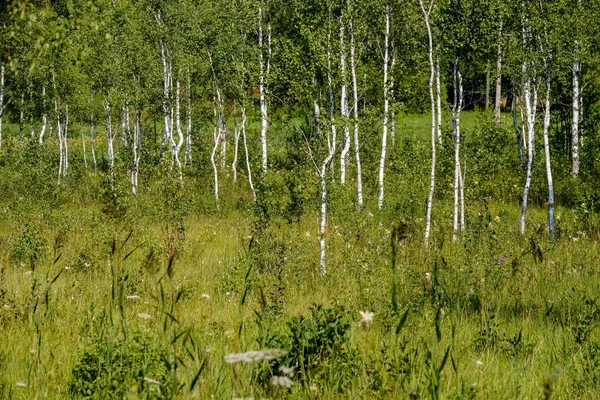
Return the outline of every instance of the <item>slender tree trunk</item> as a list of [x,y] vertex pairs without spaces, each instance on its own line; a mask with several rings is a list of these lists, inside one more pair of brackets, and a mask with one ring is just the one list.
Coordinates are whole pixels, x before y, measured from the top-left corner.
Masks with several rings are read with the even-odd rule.
[[64,152],[63,147],[62,132],[59,112],[57,99],[55,97],[54,101],[55,105],[55,111],[57,126],[57,134],[59,146],[59,159],[58,182],[59,186],[61,182],[61,178],[63,174],[64,162]]
[[465,232],[465,208],[464,187],[464,183],[466,179],[466,160],[465,158],[464,165],[464,174],[461,170],[459,175],[460,191],[460,217],[461,223],[460,221],[461,232]]
[[95,152],[95,147],[94,126],[94,118],[93,111],[90,116],[90,142],[92,158],[94,169],[94,175],[97,171],[97,162]]
[[86,172],[88,168],[87,157],[85,142],[85,140],[84,129],[82,125],[81,130],[81,134],[83,153],[84,165]]
[[[33,112],[32,110],[29,114],[30,124],[30,134],[32,141],[35,135],[34,120]],[[30,92],[29,90],[30,104],[32,104],[33,106],[32,94],[31,90]]]
[[169,68],[167,58],[168,55],[165,43],[161,40],[160,44],[161,46],[161,59],[163,71],[163,96],[162,107],[164,122],[164,131],[161,143],[160,154],[160,158],[162,161],[164,154],[165,142],[169,141],[170,144],[172,140],[172,132],[170,129],[172,126],[171,116],[169,111],[170,95],[170,83]]
[[65,107],[65,120],[64,127],[62,135],[62,139],[64,143],[63,145],[64,155],[63,174],[65,177],[69,166],[68,159],[68,136],[69,114],[69,108],[67,104]]
[[332,135],[328,134],[327,139],[328,145],[328,149],[330,152],[333,145],[331,141],[331,136],[336,133],[335,120],[334,114],[335,110],[334,94],[332,73],[331,58],[331,17],[332,13],[331,6],[331,0],[329,4],[328,29],[327,55],[328,75],[328,83],[330,106],[330,127]]
[[441,78],[439,62],[439,56],[436,56],[436,70],[435,74],[436,80],[436,89],[437,111],[437,127],[436,125],[438,143],[441,147],[443,146],[441,124],[442,126],[442,119],[441,96],[441,87],[440,80]]
[[430,180],[430,185],[427,204],[426,223],[424,241],[425,245],[428,246],[431,227],[431,219],[433,198],[435,186],[436,147],[436,111],[433,87],[435,75],[435,67],[433,57],[433,44],[432,35],[429,18],[433,5],[433,0],[431,2],[428,10],[426,10],[423,4],[423,0],[419,0],[421,9],[423,13],[428,34],[428,40],[429,44],[428,51],[430,70],[429,88],[431,104],[431,127],[432,131],[431,135],[432,157]]
[[331,122],[332,128],[332,138],[328,156],[323,162],[320,169],[321,191],[321,216],[319,236],[320,244],[320,271],[321,275],[326,275],[327,271],[326,264],[326,244],[325,242],[326,238],[327,212],[327,184],[326,180],[327,176],[327,168],[332,161],[336,150],[336,131],[333,118]]
[[215,156],[220,142],[221,136],[221,131],[222,130],[218,129],[218,133],[215,137],[214,145],[213,149],[211,153],[211,163],[213,167],[214,175],[214,189],[215,199],[217,207],[219,207],[219,188],[218,173],[218,169],[215,160]]
[[259,25],[258,38],[260,53],[260,63],[259,86],[260,100],[261,122],[261,137],[262,159],[262,169],[264,175],[267,170],[267,130],[268,126],[267,113],[267,107],[265,83],[263,45],[262,16],[262,9],[259,5],[258,12],[259,10]]
[[390,15],[389,2],[386,1],[386,23],[384,55],[384,65],[383,88],[384,108],[383,119],[382,142],[382,148],[379,167],[379,188],[378,207],[381,211],[383,207],[384,195],[384,178],[385,162],[387,147],[387,137],[389,104],[388,93],[388,74],[389,52]]
[[[579,158],[579,135],[580,101],[580,62],[576,55],[576,59],[573,65],[573,87],[572,110],[572,177],[577,178],[579,174],[579,167],[580,163]],[[577,55],[578,49],[578,41],[575,41],[575,52]]]
[[0,63],[0,148],[2,148],[2,120],[4,117],[4,109],[6,108],[6,104],[4,104],[4,75],[6,71],[5,70],[4,63]]
[[[526,181],[522,200],[520,228],[521,234],[525,234],[525,229],[527,205],[528,194],[530,187],[532,175],[532,168],[534,152],[534,142],[535,110],[537,106],[537,87],[534,86],[533,91],[533,100],[532,102],[531,83],[530,78],[526,76],[524,86],[524,91],[525,105],[527,117],[527,123],[528,145],[527,149],[528,157],[526,177]],[[524,76],[528,72],[525,62],[522,68]]]
[[190,75],[188,69],[187,76],[187,88],[186,92],[187,96],[187,121],[186,142],[186,146],[185,161],[186,165],[189,161],[189,165],[192,165],[192,116],[191,93],[191,84]]
[[178,136],[178,141],[175,145],[174,139],[173,142],[174,145],[173,150],[174,157],[178,167],[180,180],[183,185],[182,166],[179,158],[179,154],[184,141],[183,133],[181,128],[180,113],[180,83],[178,79],[176,82],[176,113],[176,128]]
[[495,101],[494,109],[495,113],[495,119],[496,125],[500,125],[501,121],[501,93],[502,71],[502,48],[501,44],[502,34],[502,20],[500,20],[498,32],[497,58],[497,71],[496,78]]
[[43,143],[43,139],[45,134],[47,121],[46,100],[46,90],[45,86],[42,86],[42,124],[40,133],[38,141],[40,145],[41,144]]
[[253,183],[252,179],[251,166],[250,162],[248,149],[246,137],[246,107],[242,105],[242,117],[241,128],[244,145],[246,163],[248,175],[249,185],[251,190],[253,194],[253,201],[256,202],[256,194]]
[[108,97],[106,97],[105,100],[106,124],[107,145],[108,149],[107,152],[109,165],[112,171],[114,164],[113,136],[112,133],[111,110],[111,106],[110,101]]
[[359,108],[358,94],[356,70],[355,48],[354,39],[353,22],[351,18],[349,21],[350,35],[350,61],[353,89],[353,107],[354,129],[354,142],[357,176],[357,199],[358,207],[362,212],[363,206],[362,170],[360,155],[359,126],[358,108]]
[[392,148],[395,147],[395,118],[394,85],[395,81],[394,80],[394,74],[393,72],[396,60],[395,53],[392,57],[391,68],[391,73],[389,79],[390,83],[389,86],[390,96],[392,103],[390,111],[390,119],[391,125],[390,130],[390,134],[392,142]]
[[464,195],[462,187],[460,156],[460,143],[461,139],[460,126],[460,116],[463,104],[463,92],[462,77],[458,65],[458,59],[455,55],[453,72],[454,94],[454,99],[452,111],[453,121],[452,120],[453,131],[455,164],[454,187],[454,199],[453,222],[453,241],[455,241],[458,229],[459,215],[459,204]]
[[554,194],[552,173],[550,155],[550,151],[548,134],[550,123],[550,106],[551,80],[550,73],[547,71],[546,78],[546,95],[544,111],[543,132],[544,142],[545,162],[548,186],[548,215],[549,237],[552,242],[554,239]]
[[129,107],[125,104],[124,103],[122,107],[121,122],[121,135],[122,141],[124,146],[127,147],[128,143],[127,142],[127,129],[128,121],[127,123],[128,115],[127,117],[128,112],[127,108]]
[[235,184],[237,181],[237,169],[238,159],[239,141],[241,130],[238,125],[236,104],[234,102],[233,109],[234,135],[234,159],[232,164],[233,178]]
[[348,101],[346,75],[346,55],[344,23],[344,15],[342,11],[340,18],[340,66],[342,86],[341,89],[340,110],[344,124],[344,141],[340,157],[340,180],[341,184],[345,184],[346,176],[346,165],[350,148],[349,112]]
[[4,99],[5,79],[5,67],[4,63],[0,63],[0,149],[2,145],[2,126],[4,111],[6,107],[4,103]]
[[139,166],[140,154],[138,154],[138,149],[139,137],[141,133],[140,112],[136,104],[136,120],[134,128],[134,136],[132,140],[133,161],[132,165],[131,178],[131,183],[133,195],[137,198],[138,188],[138,176]]

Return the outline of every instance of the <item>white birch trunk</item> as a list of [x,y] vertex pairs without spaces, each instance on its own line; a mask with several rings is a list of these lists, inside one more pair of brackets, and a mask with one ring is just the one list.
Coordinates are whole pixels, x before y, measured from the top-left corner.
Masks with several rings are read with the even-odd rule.
[[46,90],[45,86],[42,86],[42,109],[43,107],[42,114],[42,124],[38,141],[40,145],[41,144],[43,143],[44,136],[45,134],[47,121],[46,100]]
[[435,72],[436,80],[436,88],[437,110],[437,135],[438,143],[441,147],[443,146],[442,137],[441,124],[442,126],[442,117],[441,98],[440,69],[439,60],[439,56],[436,56],[436,74]]
[[353,88],[353,101],[354,135],[354,143],[357,174],[357,201],[359,210],[363,210],[363,199],[362,176],[362,171],[360,155],[359,126],[358,110],[359,106],[358,97],[357,79],[356,74],[356,65],[355,52],[354,37],[353,24],[352,19],[349,20],[350,34],[350,63]]
[[136,120],[133,132],[134,137],[133,137],[132,141],[133,161],[131,175],[131,183],[133,195],[137,198],[138,188],[138,176],[140,155],[138,153],[138,148],[139,138],[141,133],[140,112],[136,107]]
[[110,168],[112,169],[114,165],[114,161],[113,138],[112,132],[111,113],[111,106],[110,101],[108,97],[106,97],[105,100],[106,126],[107,146],[108,147],[107,152],[108,160]]
[[64,155],[63,174],[65,177],[69,166],[68,159],[68,135],[69,113],[69,108],[67,104],[65,107],[65,120],[64,127],[62,135]]
[[0,149],[2,145],[2,125],[4,112],[6,105],[4,104],[4,100],[5,78],[5,67],[4,63],[0,63]]
[[233,108],[233,112],[234,134],[234,158],[232,164],[233,177],[234,185],[237,181],[237,167],[238,161],[239,139],[241,131],[238,126],[237,119],[237,108],[234,102]]
[[83,126],[82,126],[81,130],[81,134],[83,153],[84,165],[86,172],[88,168],[87,157],[85,141],[85,138]]
[[464,162],[464,174],[461,170],[459,174],[460,192],[460,224],[461,232],[465,232],[465,210],[464,187],[464,183],[466,179],[466,159]]
[[496,125],[500,125],[501,121],[501,93],[502,71],[502,48],[501,44],[502,34],[502,20],[500,20],[499,28],[498,33],[497,58],[497,73],[496,78],[495,101],[494,109],[495,113],[495,121]]
[[343,11],[340,20],[340,66],[342,86],[341,88],[340,111],[343,118],[344,126],[344,143],[341,151],[340,160],[340,182],[345,185],[346,175],[346,166],[350,144],[349,117],[348,97],[347,93],[346,72],[346,50],[344,38],[344,28]]
[[[572,177],[577,178],[579,174],[579,168],[580,164],[579,157],[579,137],[580,99],[579,101],[580,93],[580,62],[576,55],[576,59],[573,65],[573,87],[572,110]],[[578,41],[575,41],[575,51],[577,54],[578,48]]]
[[169,108],[170,98],[170,79],[168,62],[167,57],[167,51],[165,43],[161,39],[160,43],[161,47],[161,58],[163,73],[163,96],[162,107],[164,122],[164,133],[161,141],[160,158],[162,160],[164,153],[165,144],[168,140],[171,145],[172,139],[172,130],[171,132],[172,124]]
[[244,105],[241,112],[242,116],[241,128],[244,145],[246,164],[247,168],[249,185],[253,195],[253,201],[256,202],[256,194],[253,183],[252,179],[251,166],[250,162],[248,149],[246,137],[246,109]]
[[97,171],[97,163],[95,151],[95,147],[94,126],[94,118],[93,111],[90,116],[90,142],[92,158],[94,169],[94,175]]
[[188,69],[187,78],[187,88],[186,92],[187,98],[187,119],[186,140],[186,144],[185,161],[186,165],[189,161],[189,165],[192,165],[192,116],[191,93],[191,84],[190,75]]
[[[334,134],[336,129],[335,124],[335,116],[334,118],[335,107],[333,85],[332,75],[331,56],[331,2],[329,5],[328,30],[327,60],[328,68],[328,86],[329,90],[330,110],[330,125],[331,133]],[[331,136],[328,132],[327,139],[328,149],[329,153],[334,145],[331,140]]]
[[122,107],[121,124],[121,136],[123,144],[126,148],[128,144],[127,140],[128,110],[127,111],[128,107],[125,103]]
[[221,135],[221,131],[222,130],[218,129],[218,133],[215,137],[213,149],[211,153],[211,163],[213,167],[214,175],[214,191],[217,208],[219,207],[219,190],[218,169],[215,161],[215,157],[220,141]]
[[464,203],[464,193],[462,190],[460,156],[460,142],[461,138],[460,133],[460,115],[463,103],[463,95],[462,76],[458,67],[458,60],[455,56],[453,72],[454,94],[454,99],[452,113],[453,120],[452,122],[453,130],[455,165],[454,188],[454,199],[453,222],[453,241],[455,241],[458,229],[459,215],[459,205],[461,198]]
[[549,237],[552,242],[554,239],[554,195],[552,171],[551,167],[550,152],[548,132],[550,124],[550,106],[551,82],[550,73],[547,72],[546,81],[546,94],[544,111],[543,130],[544,147],[545,157],[545,162],[548,186],[548,217]]
[[[29,113],[30,125],[30,133],[31,139],[33,139],[35,135],[34,120],[33,111]],[[30,104],[32,104],[33,106],[32,95],[31,91],[29,92],[30,100]]]
[[173,150],[174,157],[178,167],[180,180],[183,185],[182,166],[179,158],[179,154],[184,141],[183,133],[181,128],[180,113],[180,83],[178,79],[176,82],[176,118],[176,128],[178,136],[178,142],[175,144],[174,140],[173,142],[174,145]]
[[380,211],[383,208],[384,194],[384,178],[385,162],[387,146],[388,112],[389,108],[388,89],[388,74],[389,50],[390,13],[389,3],[386,1],[386,23],[384,55],[384,68],[383,87],[384,109],[383,118],[382,141],[382,147],[379,168],[379,188],[378,207]]
[[258,9],[259,13],[259,26],[258,37],[260,56],[260,64],[259,85],[260,101],[261,123],[261,138],[262,160],[262,166],[263,174],[265,174],[267,170],[267,130],[268,126],[267,113],[267,106],[265,88],[264,62],[263,47],[262,15],[262,9],[259,5]]
[[321,215],[319,236],[320,246],[320,272],[323,276],[327,274],[326,261],[326,237],[327,215],[327,168],[332,161],[335,154],[336,146],[336,132],[333,119],[331,122],[332,128],[332,133],[331,148],[329,149],[329,153],[327,157],[323,162],[319,171],[321,183]]
[[429,88],[431,105],[431,130],[432,162],[431,166],[430,185],[427,203],[426,222],[424,241],[425,245],[428,246],[431,227],[431,219],[433,198],[435,186],[436,147],[436,109],[433,88],[435,75],[435,67],[433,57],[433,46],[432,35],[429,18],[433,5],[433,0],[431,2],[428,10],[426,10],[423,4],[423,0],[419,0],[421,9],[423,13],[428,34],[428,51],[430,70]]
[[[530,187],[532,175],[532,167],[534,152],[534,137],[535,115],[535,110],[537,103],[537,89],[534,85],[533,92],[533,100],[532,102],[531,85],[531,81],[529,77],[526,77],[523,87],[527,124],[527,133],[528,137],[527,144],[528,161],[527,164],[526,179],[522,201],[521,212],[520,230],[521,234],[525,234],[526,215],[528,194]],[[526,63],[523,63],[522,70],[524,75],[528,73]]]
[[60,185],[63,172],[64,160],[63,142],[62,137],[60,117],[58,109],[58,105],[56,97],[54,101],[55,103],[55,111],[57,126],[57,135],[59,146],[59,158],[58,181],[58,185]]

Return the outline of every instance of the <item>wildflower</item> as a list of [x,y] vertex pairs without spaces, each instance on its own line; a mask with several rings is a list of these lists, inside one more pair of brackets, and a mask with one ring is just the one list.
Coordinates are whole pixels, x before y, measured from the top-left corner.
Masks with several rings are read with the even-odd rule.
[[359,323],[363,326],[368,326],[372,323],[374,315],[374,313],[373,312],[365,311],[360,311],[361,318],[362,318]]
[[16,382],[16,386],[19,387],[27,387],[27,384],[24,382],[23,382],[19,381],[21,382]]
[[500,255],[499,258],[499,265],[502,265],[504,260],[504,259],[503,255]]
[[158,381],[148,377],[144,377],[143,380],[149,383],[161,385],[159,384],[162,384]]
[[205,293],[203,293],[202,295],[201,293],[201,298],[208,299],[210,299],[210,295],[209,295]]
[[479,368],[483,366],[483,362],[480,360],[476,360],[476,362],[475,363],[477,368]]
[[306,231],[305,236],[305,237],[310,238],[311,236],[310,232],[308,231]]
[[283,387],[290,388],[294,383],[291,379],[285,376],[273,376],[271,380],[273,386],[279,386]]
[[276,349],[265,349],[263,350],[254,350],[243,353],[233,353],[225,355],[224,358],[225,362],[232,364],[240,362],[254,362],[263,360],[268,361],[275,359],[287,354],[287,352],[282,350]]
[[279,372],[280,372],[284,375],[286,375],[292,377],[294,376],[294,367],[288,367],[281,365],[279,368]]
[[133,295],[126,296],[126,299],[134,299],[132,300],[140,299],[140,296],[134,295]]
[[150,319],[151,317],[151,315],[144,313],[139,313],[138,316],[139,317],[143,319]]
[[498,216],[497,215],[494,219],[495,222],[498,223],[500,222],[500,217]]
[[226,296],[230,296],[231,294],[232,293],[228,291],[227,293],[226,291]]
[[427,272],[425,275],[425,279],[427,282],[431,282],[432,275],[430,274],[432,273]]
[[31,271],[27,271],[26,274],[26,275],[31,276],[33,273],[33,271],[29,270]]

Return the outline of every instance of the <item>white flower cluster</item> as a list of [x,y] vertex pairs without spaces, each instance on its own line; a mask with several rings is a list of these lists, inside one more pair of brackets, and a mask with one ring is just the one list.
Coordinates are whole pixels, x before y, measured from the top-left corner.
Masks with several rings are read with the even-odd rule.
[[287,388],[290,388],[294,383],[289,377],[285,376],[273,376],[271,379],[273,386],[279,386]]
[[361,319],[359,322],[361,326],[368,326],[372,323],[374,316],[374,312],[366,311],[360,311]]
[[263,360],[268,361],[278,358],[286,354],[287,352],[282,350],[276,349],[265,349],[263,350],[254,350],[243,353],[233,353],[225,355],[224,358],[225,362],[232,364],[240,362],[254,362]]

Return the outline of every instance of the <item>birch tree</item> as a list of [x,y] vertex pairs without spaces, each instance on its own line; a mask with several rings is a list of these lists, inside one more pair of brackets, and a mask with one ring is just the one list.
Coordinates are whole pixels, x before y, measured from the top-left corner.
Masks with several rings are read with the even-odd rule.
[[431,105],[431,146],[432,150],[431,165],[430,181],[426,215],[426,222],[424,242],[427,247],[429,241],[431,226],[431,217],[435,184],[436,150],[436,107],[433,89],[435,74],[435,68],[433,56],[433,43],[432,32],[430,22],[430,18],[434,5],[435,0],[431,0],[427,10],[424,5],[423,0],[418,0],[423,14],[428,36],[428,54],[430,69],[429,89]]
[[[363,199],[362,176],[362,168],[360,154],[359,125],[359,117],[358,112],[359,106],[356,67],[356,60],[355,35],[352,15],[349,19],[350,41],[350,66],[352,79],[353,101],[353,125],[354,147],[356,165],[357,183],[357,202],[359,211],[363,209]],[[315,103],[316,114],[318,114],[318,104]]]
[[384,195],[384,181],[385,163],[387,147],[388,111],[389,113],[388,82],[388,70],[389,56],[390,12],[389,1],[386,0],[385,11],[385,36],[384,40],[383,79],[383,95],[384,103],[383,118],[382,141],[381,153],[379,167],[379,188],[378,207],[381,211],[383,207]]
[[340,17],[340,63],[341,85],[340,111],[342,116],[344,135],[343,145],[340,156],[340,180],[341,184],[345,184],[346,176],[346,170],[347,156],[350,149],[349,111],[346,76],[346,56],[347,58],[345,42],[345,21],[343,7]]
[[[538,89],[534,82],[532,86],[532,79],[535,75],[535,62],[531,60],[529,61],[523,60],[521,69],[523,78],[523,83],[522,87],[527,124],[527,156],[526,179],[523,193],[521,211],[520,230],[521,234],[525,234],[527,204],[529,191],[532,177],[532,167],[534,154],[535,134],[535,117],[537,105]],[[525,15],[522,21],[522,27],[523,47],[526,53],[530,49],[531,37],[531,27]]]

